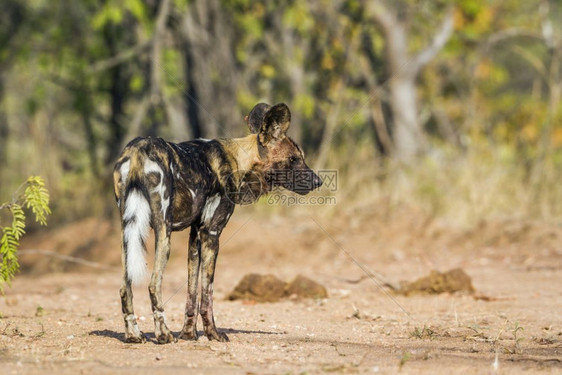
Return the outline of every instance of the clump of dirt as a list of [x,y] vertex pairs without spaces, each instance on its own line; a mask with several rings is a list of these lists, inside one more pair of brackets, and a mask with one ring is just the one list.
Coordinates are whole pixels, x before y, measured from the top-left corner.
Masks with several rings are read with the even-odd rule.
[[298,298],[327,298],[328,294],[326,288],[320,284],[299,274],[293,281],[288,283],[281,280],[274,275],[246,274],[228,297],[229,300],[235,300],[239,299],[246,300],[251,300],[257,302],[275,302],[287,297],[294,296]]
[[301,298],[311,298],[318,299],[327,298],[328,296],[326,288],[322,285],[312,280],[301,275],[298,275],[292,282],[288,283],[285,289],[286,295],[289,296],[295,295]]
[[285,289],[286,283],[279,279],[275,276],[270,274],[266,275],[254,274],[246,274],[234,289],[232,293],[228,297],[229,300],[235,300],[239,299],[248,300],[253,300],[257,302],[273,302],[277,301],[285,296]]
[[433,269],[429,275],[418,279],[416,281],[403,283],[401,287],[397,292],[406,296],[416,294],[433,294],[462,292],[473,293],[475,292],[471,279],[461,268],[458,268],[442,273]]

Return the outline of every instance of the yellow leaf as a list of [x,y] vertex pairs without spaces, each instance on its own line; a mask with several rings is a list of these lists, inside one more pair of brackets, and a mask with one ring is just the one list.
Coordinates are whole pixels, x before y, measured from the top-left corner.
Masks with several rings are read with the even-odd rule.
[[561,147],[562,145],[562,128],[559,128],[555,130],[552,137],[552,142],[555,147]]
[[265,78],[273,78],[275,75],[275,69],[272,65],[266,64],[265,64],[261,66],[260,70],[262,74]]
[[526,141],[531,142],[536,141],[538,134],[537,125],[536,127],[533,123],[529,123],[524,125],[523,129],[521,131],[521,137]]
[[493,12],[491,7],[484,7],[477,15],[475,19],[474,24],[479,31],[483,31],[488,29],[493,19]]
[[453,13],[454,29],[456,30],[460,30],[464,27],[466,22],[463,13],[459,8],[455,8]]

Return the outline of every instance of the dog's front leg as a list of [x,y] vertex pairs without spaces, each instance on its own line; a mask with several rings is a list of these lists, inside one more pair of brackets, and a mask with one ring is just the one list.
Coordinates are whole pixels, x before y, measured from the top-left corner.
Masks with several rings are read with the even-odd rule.
[[201,257],[202,272],[201,289],[202,294],[200,311],[204,327],[204,332],[209,340],[215,340],[223,342],[229,341],[227,334],[217,331],[213,314],[213,285],[216,261],[219,249],[219,245],[218,232],[212,232],[202,228],[200,232],[201,242],[202,246]]
[[199,237],[199,229],[194,224],[191,228],[189,241],[188,256],[188,293],[185,312],[185,320],[182,330],[179,335],[179,338],[189,340],[197,340],[198,336],[196,327],[198,315],[197,302],[197,294],[201,254],[201,243]]

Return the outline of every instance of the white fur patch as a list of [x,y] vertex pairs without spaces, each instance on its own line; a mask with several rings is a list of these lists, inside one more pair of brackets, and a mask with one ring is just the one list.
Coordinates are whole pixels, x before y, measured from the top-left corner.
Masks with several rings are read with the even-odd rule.
[[165,196],[166,188],[163,182],[163,171],[161,167],[155,162],[147,158],[144,165],[144,170],[145,174],[154,173],[158,173],[160,176],[160,181],[158,185],[152,190],[152,193],[159,193],[161,200],[161,211],[163,216],[165,217],[168,208],[170,203],[169,197],[165,199],[164,196]]
[[217,231],[209,231],[209,234],[215,236],[217,235]]
[[166,317],[165,319],[165,313],[160,311],[154,311],[154,316],[157,318],[161,318],[165,321]]
[[127,179],[130,168],[130,160],[127,161],[121,165],[120,171],[121,175],[121,181],[125,186]]
[[212,140],[204,138],[199,138],[199,140],[206,142],[210,142]]
[[126,249],[126,266],[128,278],[133,284],[137,284],[144,280],[147,270],[144,247],[144,242],[148,236],[150,221],[151,210],[148,202],[141,192],[137,190],[132,190],[127,197],[125,204],[124,221],[129,221],[124,230],[124,237]]
[[174,223],[172,224],[172,228],[178,228],[186,224],[184,223],[186,222],[177,222],[179,223]]
[[169,196],[168,198],[164,198],[166,192],[166,188],[163,183],[162,178],[159,184],[159,185],[154,188],[152,192],[154,193],[158,193],[160,195],[161,203],[161,211],[164,218],[168,209],[170,202]]
[[159,173],[162,177],[162,170],[159,165],[155,162],[149,159],[146,159],[144,163],[144,170],[145,174],[154,173],[152,172]]
[[166,213],[167,211],[170,203],[170,199],[168,198],[164,199],[163,199],[161,204],[162,208],[162,214],[165,219]]
[[203,209],[202,218],[202,220],[204,224],[208,225],[213,217],[218,206],[220,202],[221,198],[219,193],[217,193],[217,194],[210,198],[208,198]]
[[191,188],[188,188],[188,189],[190,192],[193,199],[195,198],[196,194]]
[[172,175],[175,175],[176,178],[181,179],[181,177],[179,171],[176,172],[174,168],[173,164],[170,164],[170,170]]

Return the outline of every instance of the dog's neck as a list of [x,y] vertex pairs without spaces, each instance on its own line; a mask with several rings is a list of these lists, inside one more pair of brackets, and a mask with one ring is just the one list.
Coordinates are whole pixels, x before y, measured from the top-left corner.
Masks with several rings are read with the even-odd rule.
[[229,159],[231,166],[232,173],[231,175],[238,191],[242,192],[246,189],[251,189],[255,199],[269,191],[269,188],[266,179],[265,169],[266,165],[264,162],[266,151],[264,147],[260,145],[257,134],[251,134],[245,137],[225,139],[218,140],[222,145]]
[[258,139],[256,134],[251,134],[245,137],[224,139],[220,140],[225,150],[233,160],[235,165],[233,165],[233,172],[249,171],[254,169],[257,165],[261,164]]

